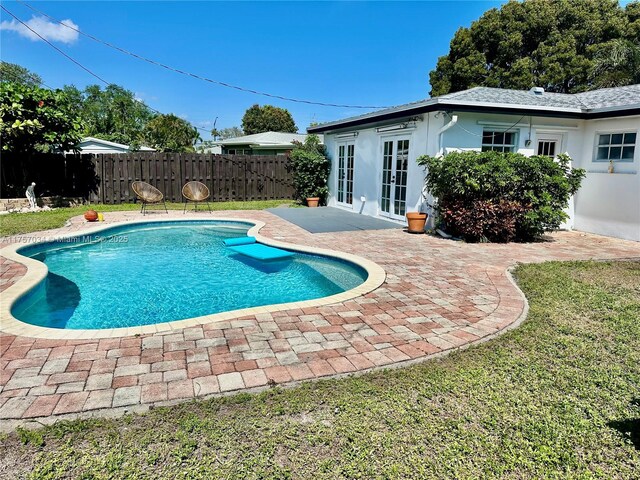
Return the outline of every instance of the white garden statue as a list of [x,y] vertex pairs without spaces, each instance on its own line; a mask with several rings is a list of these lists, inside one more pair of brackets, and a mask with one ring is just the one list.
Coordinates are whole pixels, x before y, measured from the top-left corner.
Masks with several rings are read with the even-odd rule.
[[35,182],[32,182],[30,186],[27,187],[26,193],[26,197],[29,203],[31,209],[37,209],[36,197],[35,195],[34,188],[36,184]]

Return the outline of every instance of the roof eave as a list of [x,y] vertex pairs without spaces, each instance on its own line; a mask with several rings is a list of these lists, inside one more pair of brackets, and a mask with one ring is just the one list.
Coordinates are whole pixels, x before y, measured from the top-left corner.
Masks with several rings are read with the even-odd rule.
[[623,107],[607,107],[589,110],[586,114],[586,118],[590,119],[607,118],[640,115],[640,103],[635,103],[637,104],[626,105]]
[[583,112],[577,108],[558,108],[521,105],[512,105],[476,102],[472,103],[445,99],[432,99],[431,101],[405,108],[375,115],[349,120],[333,122],[308,128],[308,133],[320,133],[346,129],[358,126],[383,122],[434,111],[453,111],[503,113],[574,118],[581,118]]
[[371,124],[402,118],[427,112],[438,110],[437,106],[437,102],[433,101],[417,104],[408,107],[394,110],[390,109],[377,114],[372,114],[368,116],[358,117],[341,121],[331,122],[307,128],[307,133],[320,133],[329,132],[335,130],[342,130],[348,128],[362,125]]
[[409,108],[387,111],[389,112],[350,120],[338,121],[307,128],[308,133],[321,133],[342,130],[369,124],[374,125],[382,122],[434,111],[446,111],[517,114],[544,117],[586,119],[606,118],[611,117],[636,115],[640,114],[640,104],[635,104],[616,107],[608,107],[586,111],[580,108],[568,107],[543,107],[532,105],[514,105],[479,102],[467,102],[443,99],[439,99],[428,103],[418,104]]

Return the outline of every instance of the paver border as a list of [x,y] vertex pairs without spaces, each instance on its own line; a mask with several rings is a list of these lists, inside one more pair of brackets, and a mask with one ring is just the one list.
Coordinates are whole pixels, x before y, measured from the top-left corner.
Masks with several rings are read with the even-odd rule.
[[[84,420],[98,418],[119,418],[127,414],[144,414],[155,408],[174,406],[190,402],[199,402],[214,398],[220,398],[233,396],[239,393],[258,394],[273,388],[271,384],[223,392],[218,392],[201,396],[195,396],[190,399],[177,399],[148,403],[131,405],[124,407],[109,407],[87,411],[58,415],[51,415],[44,417],[24,419],[5,419],[0,425],[0,432],[12,432],[19,426],[24,428],[35,429],[62,421]],[[484,336],[470,342],[444,350],[417,358],[399,361],[385,365],[373,367],[346,373],[337,373],[329,376],[303,380],[295,380],[280,384],[277,387],[287,389],[294,388],[303,384],[320,381],[357,377],[373,372],[399,369],[421,364],[437,359],[444,358],[454,353],[466,350],[497,338],[518,327],[528,318],[529,308],[529,302],[512,274],[518,266],[514,265],[507,268],[505,273],[509,281],[515,288],[524,303],[522,311],[516,320],[495,332]]]
[[179,219],[143,219],[111,223],[77,232],[58,235],[33,243],[33,245],[47,242],[64,240],[93,234],[121,226],[161,222],[216,221],[228,223],[236,222],[253,225],[246,233],[264,244],[304,253],[316,254],[354,263],[364,269],[368,275],[364,283],[354,288],[341,293],[316,299],[245,308],[187,319],[148,325],[95,330],[87,329],[57,329],[32,325],[18,320],[11,314],[11,310],[16,301],[38,285],[47,275],[48,269],[44,263],[22,255],[16,251],[25,246],[17,241],[0,249],[0,255],[10,260],[24,265],[27,269],[24,276],[2,293],[3,301],[0,305],[0,331],[13,335],[25,337],[70,340],[79,340],[124,337],[175,331],[190,327],[262,313],[271,313],[290,309],[316,307],[347,301],[364,295],[380,287],[386,279],[386,272],[378,264],[362,257],[344,252],[333,250],[295,244],[276,240],[260,235],[259,231],[267,225],[264,221],[233,217],[214,217],[207,219],[193,216]]

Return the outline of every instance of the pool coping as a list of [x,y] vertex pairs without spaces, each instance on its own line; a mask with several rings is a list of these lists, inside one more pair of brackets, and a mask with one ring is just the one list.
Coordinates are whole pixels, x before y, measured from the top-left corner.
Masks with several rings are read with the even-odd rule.
[[27,270],[24,276],[2,293],[2,301],[0,305],[0,331],[13,335],[37,338],[76,340],[111,338],[161,333],[168,333],[190,327],[224,321],[262,313],[271,313],[292,309],[325,306],[353,299],[369,293],[382,285],[386,278],[386,271],[376,263],[359,256],[334,250],[300,245],[276,240],[260,235],[259,231],[267,224],[263,221],[244,218],[215,217],[205,220],[200,217],[188,217],[180,219],[146,219],[109,223],[77,232],[57,235],[33,243],[32,245],[90,235],[116,227],[159,222],[218,221],[228,223],[236,222],[253,225],[247,232],[247,236],[253,236],[261,243],[298,252],[328,256],[353,263],[364,269],[368,275],[366,280],[361,285],[341,293],[316,299],[245,308],[180,320],[133,327],[124,327],[109,329],[58,329],[33,325],[20,321],[11,314],[11,310],[16,301],[38,285],[48,275],[48,268],[44,263],[22,255],[16,251],[26,246],[18,241],[0,249],[0,255],[25,266]]

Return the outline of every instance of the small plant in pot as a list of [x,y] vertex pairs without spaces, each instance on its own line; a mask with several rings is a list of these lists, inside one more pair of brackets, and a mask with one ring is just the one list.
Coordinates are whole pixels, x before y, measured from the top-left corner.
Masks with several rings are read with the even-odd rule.
[[408,226],[407,232],[412,233],[418,233],[420,234],[425,232],[425,228],[426,222],[428,218],[428,214],[423,212],[407,212],[406,215]]
[[330,163],[317,135],[308,135],[304,143],[300,142],[293,142],[295,146],[289,155],[289,167],[292,172],[294,185],[297,197],[302,201],[306,201],[309,207],[316,207],[320,204],[324,203],[328,194],[328,188],[327,184],[330,168]]

